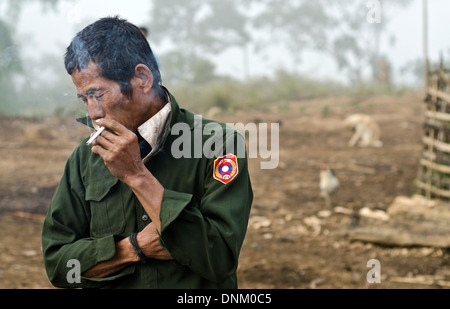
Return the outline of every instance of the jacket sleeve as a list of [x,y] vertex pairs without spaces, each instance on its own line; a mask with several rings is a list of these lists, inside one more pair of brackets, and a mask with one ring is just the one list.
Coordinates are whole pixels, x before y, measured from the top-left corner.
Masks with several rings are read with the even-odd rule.
[[[161,225],[160,243],[176,260],[201,276],[213,282],[220,282],[234,274],[236,270],[240,251],[246,233],[253,195],[248,170],[247,158],[245,152],[245,141],[242,135],[236,133],[226,140],[225,147],[230,143],[234,143],[234,149],[244,149],[244,155],[237,156],[238,173],[231,181],[225,184],[213,178],[214,164],[214,158],[208,159],[205,180],[205,186],[204,195],[198,200],[190,194],[165,190],[160,213]],[[230,149],[228,146],[223,149]]]
[[[67,162],[61,181],[52,199],[49,210],[43,224],[42,237],[42,248],[45,268],[49,279],[54,286],[67,288],[90,287],[100,287],[109,281],[121,276],[130,269],[125,270],[111,277],[100,279],[91,279],[80,276],[82,273],[100,262],[112,258],[115,253],[115,240],[113,235],[109,235],[99,238],[93,238],[89,236],[90,214],[85,199],[85,189],[80,174],[75,152]],[[79,269],[74,268],[73,260],[79,261]],[[78,270],[80,281],[75,277]]]

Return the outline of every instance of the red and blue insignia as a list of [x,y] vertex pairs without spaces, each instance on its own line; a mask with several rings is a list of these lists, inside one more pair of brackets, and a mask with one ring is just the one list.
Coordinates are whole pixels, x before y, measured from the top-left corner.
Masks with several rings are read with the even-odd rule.
[[214,168],[213,175],[214,179],[226,184],[232,180],[238,173],[238,165],[237,158],[234,154],[229,154],[222,157],[217,158],[214,162]]

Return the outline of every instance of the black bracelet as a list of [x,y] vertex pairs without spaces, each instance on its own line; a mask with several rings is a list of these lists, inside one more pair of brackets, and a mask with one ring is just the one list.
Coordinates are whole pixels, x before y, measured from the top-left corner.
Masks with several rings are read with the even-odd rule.
[[147,258],[144,254],[140,247],[138,245],[136,237],[137,234],[136,233],[132,233],[129,237],[130,242],[136,250],[137,254],[141,260],[142,263],[147,263]]

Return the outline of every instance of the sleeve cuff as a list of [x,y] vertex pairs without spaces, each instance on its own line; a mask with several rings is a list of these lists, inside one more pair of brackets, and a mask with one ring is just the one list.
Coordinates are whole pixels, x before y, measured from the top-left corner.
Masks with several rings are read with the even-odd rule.
[[115,254],[115,240],[113,235],[109,235],[102,238],[96,239],[96,257],[97,263],[111,259]]
[[192,194],[177,192],[170,190],[165,189],[164,191],[161,208],[160,214],[161,226],[161,233],[175,220],[186,206],[191,202],[192,198]]
[[[95,240],[96,244],[96,262],[94,264],[111,259],[115,254],[116,249],[115,244],[115,240],[114,235],[109,235]],[[114,275],[103,278],[89,278],[81,276],[82,283],[84,287],[91,288],[99,288],[104,287],[118,278],[134,273],[135,269],[135,265],[130,265],[125,268]]]

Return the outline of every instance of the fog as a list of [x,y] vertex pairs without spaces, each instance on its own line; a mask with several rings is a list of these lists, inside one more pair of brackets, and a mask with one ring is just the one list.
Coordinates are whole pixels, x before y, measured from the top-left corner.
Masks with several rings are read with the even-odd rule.
[[[224,9],[214,11],[220,1],[192,1],[190,6],[198,8],[192,19],[197,28],[207,21],[211,24],[225,20],[216,30],[198,29],[182,38],[181,31],[170,23],[164,24],[163,14],[176,6],[171,13],[181,26],[186,22],[181,13],[184,9],[183,1],[136,0],[132,1],[42,0],[20,1],[0,0],[0,21],[7,25],[13,46],[18,51],[12,59],[10,46],[0,46],[1,77],[8,76],[9,83],[3,82],[0,113],[6,114],[45,115],[59,109],[58,113],[64,116],[73,112],[73,103],[69,109],[64,101],[73,101],[74,93],[70,78],[64,71],[63,56],[66,48],[77,31],[99,18],[110,15],[118,15],[139,26],[149,27],[151,33],[148,38],[155,53],[160,61],[164,83],[169,87],[182,84],[201,84],[213,77],[228,78],[243,83],[263,77],[272,78],[281,71],[299,75],[309,79],[331,81],[348,86],[362,82],[370,86],[375,74],[370,67],[373,59],[386,61],[389,68],[389,85],[399,88],[417,88],[423,85],[423,0],[373,1],[369,0],[317,1],[322,11],[302,0],[280,1],[286,9],[277,11],[276,1],[249,1],[244,6],[238,1],[231,1],[229,11],[237,16],[219,16],[228,12]],[[440,57],[450,58],[450,45],[445,29],[449,28],[450,21],[446,18],[450,2],[443,0],[434,0],[428,2],[428,54],[432,62],[438,62]],[[353,27],[359,31],[340,37],[340,30],[349,32],[345,14],[352,16]],[[379,22],[371,23],[369,19],[375,16],[371,11],[377,3],[381,4]],[[198,67],[186,65],[175,67],[174,62],[175,52],[177,58],[187,62],[198,63]],[[205,45],[200,41],[189,41],[189,35],[198,37],[199,32],[211,41]],[[309,22],[311,13],[329,20],[316,19],[316,24]],[[18,62],[20,69],[12,70],[7,62]],[[298,15],[293,17],[288,14],[290,5]],[[15,90],[13,104],[7,90]],[[191,54],[182,55],[182,50],[190,50]],[[187,76],[185,80],[179,80],[180,75]],[[350,48],[346,43],[355,45]]]

